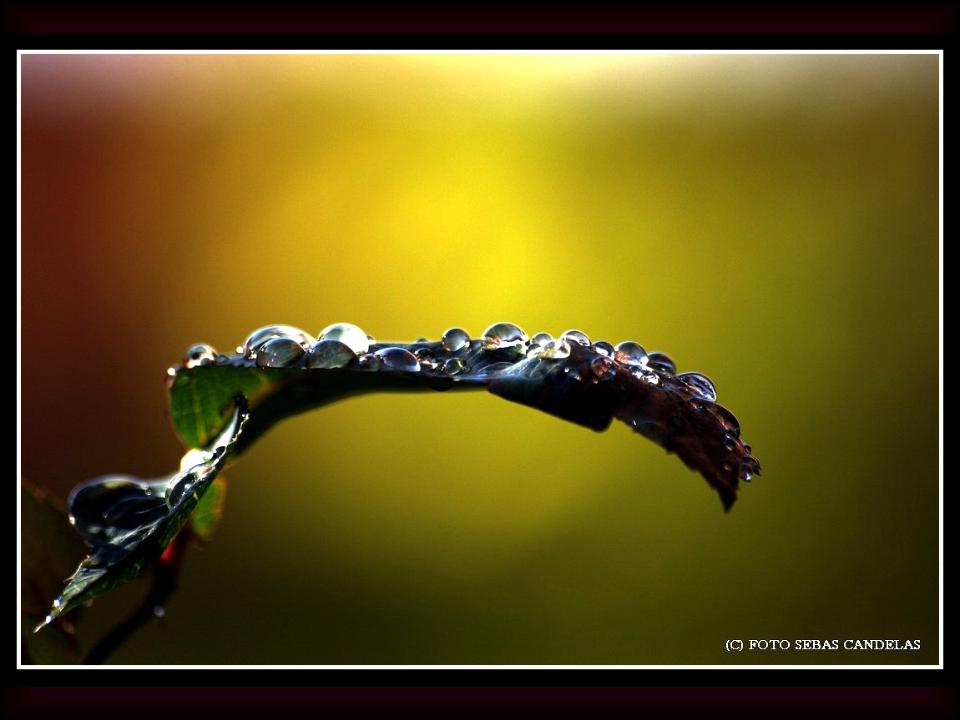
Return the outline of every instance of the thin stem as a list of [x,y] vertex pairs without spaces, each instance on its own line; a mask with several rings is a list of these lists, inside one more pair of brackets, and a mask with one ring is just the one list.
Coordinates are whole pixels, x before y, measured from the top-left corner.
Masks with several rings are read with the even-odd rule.
[[95,645],[84,660],[84,664],[102,664],[112,653],[155,615],[155,609],[165,603],[175,589],[180,570],[191,536],[189,529],[185,529],[174,538],[154,567],[151,586],[143,601],[133,613],[115,627]]

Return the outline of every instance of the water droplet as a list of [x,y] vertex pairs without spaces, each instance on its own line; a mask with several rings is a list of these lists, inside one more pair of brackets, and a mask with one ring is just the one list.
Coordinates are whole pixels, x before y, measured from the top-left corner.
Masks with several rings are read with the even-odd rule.
[[752,453],[752,449],[750,445],[748,444],[744,444],[744,449],[747,454],[748,454]]
[[533,346],[540,347],[544,347],[553,340],[552,336],[548,333],[544,332],[539,332],[529,339],[529,344],[532,350]]
[[422,369],[426,369],[431,370],[436,368],[438,364],[434,356],[433,352],[430,348],[422,347],[414,351],[414,355],[418,360]]
[[536,357],[547,359],[561,359],[569,357],[571,352],[570,345],[567,340],[561,338],[550,342],[541,348],[538,348]]
[[64,600],[60,597],[56,597],[53,602],[53,608],[58,610],[62,609],[64,605]]
[[381,369],[383,365],[383,362],[381,358],[374,354],[370,353],[364,355],[359,358],[359,366],[366,370],[373,371],[377,371]]
[[624,341],[615,346],[615,359],[622,364],[633,366],[642,366],[647,364],[647,353],[641,345],[633,341]]
[[597,353],[606,357],[614,358],[615,352],[615,348],[609,343],[603,341],[599,341],[593,344],[592,349]]
[[298,339],[289,337],[274,337],[261,345],[256,354],[256,363],[259,368],[273,368],[286,367],[298,361],[305,353],[304,349]]
[[590,346],[591,342],[588,336],[581,331],[574,329],[570,329],[561,334],[561,339],[565,339],[569,342],[575,342],[583,346]]
[[155,617],[159,618],[163,618],[165,615],[165,611],[164,607],[160,605],[156,605],[153,609],[153,613]]
[[463,371],[464,367],[464,363],[458,358],[451,358],[444,363],[443,368],[444,373],[451,375],[457,374]]
[[652,373],[642,373],[642,377],[643,381],[649,384],[654,385],[659,385],[659,378],[656,374],[651,372]]
[[604,357],[597,357],[591,362],[590,366],[591,370],[598,379],[603,380],[608,380],[613,378],[616,373],[616,368],[615,364],[611,359]]
[[743,463],[738,467],[738,472],[740,479],[746,482],[751,482],[752,476],[749,465],[747,463]]
[[712,382],[705,375],[694,372],[687,372],[676,376],[684,383],[693,390],[696,395],[702,399],[711,402],[715,402],[717,398],[716,390]]
[[647,365],[652,368],[659,371],[671,374],[676,374],[676,366],[672,359],[666,354],[658,352],[648,354]]
[[725,432],[723,436],[724,444],[725,448],[729,451],[733,451],[736,446],[736,438],[734,434],[730,432]]
[[515,324],[507,322],[500,322],[492,325],[485,330],[483,334],[483,346],[485,350],[491,350],[521,348],[528,340],[526,333]]
[[185,368],[191,368],[212,362],[216,355],[216,350],[210,345],[203,343],[197,343],[188,347],[183,358],[183,364]]
[[313,369],[329,369],[345,367],[356,360],[356,356],[350,347],[341,342],[334,340],[320,340],[311,346],[306,357],[306,367]]
[[412,353],[405,349],[397,347],[389,347],[377,351],[375,355],[380,358],[383,364],[383,370],[393,371],[416,372],[420,370],[420,364],[416,356]]
[[449,352],[456,352],[466,347],[470,340],[469,334],[464,329],[457,327],[446,329],[443,335],[441,341],[443,349]]
[[238,353],[242,353],[247,358],[253,358],[261,347],[270,340],[276,338],[285,338],[294,340],[299,344],[308,346],[313,340],[312,336],[300,329],[289,325],[269,325],[256,330],[247,337],[242,346],[238,349]]
[[319,335],[317,340],[334,340],[343,343],[357,355],[362,355],[368,351],[372,340],[364,331],[357,326],[350,323],[335,323],[324,328]]

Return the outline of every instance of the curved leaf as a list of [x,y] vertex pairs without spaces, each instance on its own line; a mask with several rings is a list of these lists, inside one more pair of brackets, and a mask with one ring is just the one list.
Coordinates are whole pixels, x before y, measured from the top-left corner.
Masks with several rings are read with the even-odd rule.
[[[289,326],[271,326],[254,332],[234,355],[217,354],[206,344],[191,345],[183,363],[168,370],[171,416],[177,434],[188,449],[178,473],[148,482],[127,476],[107,476],[76,487],[70,498],[71,521],[91,549],[37,630],[72,608],[135,576],[156,560],[188,520],[201,538],[209,535],[219,514],[224,485],[208,492],[230,456],[241,452],[276,423],[295,414],[355,395],[373,392],[418,392],[480,389],[601,432],[616,418],[681,458],[691,468],[700,472],[730,510],[741,481],[760,473],[760,464],[740,437],[740,426],[733,414],[718,404],[712,382],[697,373],[676,374],[673,362],[660,352],[649,356],[636,342],[592,344],[580,331],[569,331],[557,341],[542,333],[531,340],[514,324],[500,323],[490,327],[481,340],[470,340],[461,329],[448,330],[441,342],[374,343],[357,327],[341,323],[314,345],[309,335]],[[339,340],[352,340],[360,355]]]
[[114,586],[132,579],[159,558],[163,551],[180,530],[231,456],[249,416],[246,401],[240,396],[235,399],[233,412],[224,428],[205,450],[191,450],[181,460],[181,469],[167,478],[145,481],[127,476],[108,476],[85,483],[74,489],[69,500],[70,521],[86,542],[90,552],[70,578],[37,630],[84,602],[105,592]]
[[[455,350],[443,342],[373,343],[361,357],[354,355],[339,368],[311,367],[310,350],[284,367],[258,367],[254,354],[213,355],[198,363],[190,361],[171,369],[169,387],[172,419],[177,433],[188,448],[203,444],[223,426],[225,406],[237,392],[249,393],[251,414],[249,426],[236,451],[240,452],[281,419],[354,395],[372,392],[412,392],[481,389],[601,432],[616,418],[678,456],[716,489],[726,510],[734,503],[740,482],[760,473],[760,464],[741,439],[739,423],[730,411],[716,403],[709,380],[695,373],[676,375],[672,360],[659,353],[647,357],[640,346],[630,342],[644,357],[638,361],[604,343],[584,344],[572,338],[545,343],[530,341],[516,328],[523,340],[501,346],[487,339],[467,341]],[[411,365],[388,362],[395,348],[420,359]]]

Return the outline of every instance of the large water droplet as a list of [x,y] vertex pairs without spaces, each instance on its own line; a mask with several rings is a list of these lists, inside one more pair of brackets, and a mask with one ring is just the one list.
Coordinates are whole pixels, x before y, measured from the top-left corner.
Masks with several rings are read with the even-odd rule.
[[631,366],[644,366],[647,362],[647,353],[641,345],[633,341],[624,341],[615,346],[615,359],[620,363]]
[[588,336],[580,330],[570,329],[561,334],[561,339],[565,339],[569,342],[575,342],[583,346],[590,346],[591,342]]
[[526,333],[515,324],[507,322],[500,322],[492,325],[485,330],[483,334],[483,346],[485,350],[491,350],[521,348],[528,340]]
[[412,353],[405,349],[397,347],[389,347],[377,351],[375,355],[381,359],[384,370],[395,371],[416,372],[420,370],[420,364],[416,356]]
[[242,352],[245,357],[252,358],[265,343],[274,338],[286,338],[294,340],[300,344],[308,346],[313,340],[312,336],[300,329],[289,325],[269,325],[256,330],[247,337],[238,352]]
[[263,368],[273,368],[286,367],[298,361],[306,353],[303,347],[297,339],[289,337],[275,337],[265,342],[256,352],[256,366]]
[[184,354],[183,361],[184,368],[191,368],[206,364],[213,362],[216,356],[216,350],[210,345],[203,343],[197,343],[188,347]]
[[330,369],[344,367],[354,362],[357,358],[351,348],[341,342],[334,340],[321,340],[310,347],[305,362],[307,368],[318,369]]
[[653,352],[648,355],[647,364],[650,368],[663,372],[671,374],[676,374],[676,367],[674,361],[666,354],[659,352]]
[[371,340],[367,334],[357,326],[350,323],[335,323],[324,328],[318,336],[318,340],[325,340],[338,341],[344,344],[352,350],[355,354],[360,355],[366,353],[369,349]]
[[458,358],[450,358],[443,364],[443,372],[449,375],[453,375],[458,374],[464,370],[464,363]]
[[592,349],[597,353],[606,357],[614,358],[615,354],[615,349],[611,344],[604,341],[598,341],[593,344]]
[[553,341],[553,337],[547,332],[539,332],[530,338],[529,342],[530,346],[544,347],[549,343]]
[[466,347],[470,340],[469,334],[464,329],[457,327],[446,329],[443,335],[441,341],[443,349],[449,352],[456,352]]
[[711,380],[701,373],[691,372],[687,372],[676,376],[684,383],[693,390],[696,395],[702,399],[711,402],[715,402],[717,398],[717,392]]

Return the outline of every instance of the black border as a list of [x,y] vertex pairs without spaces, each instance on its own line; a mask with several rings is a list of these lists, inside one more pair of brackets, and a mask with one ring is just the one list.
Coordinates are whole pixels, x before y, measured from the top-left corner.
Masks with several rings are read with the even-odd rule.
[[[753,3],[728,5],[682,2],[654,5],[606,3],[530,6],[469,3],[409,6],[381,3],[222,5],[209,3],[173,4],[100,3],[88,5],[4,3],[4,22],[9,58],[20,49],[482,49],[812,49],[943,50],[944,98],[947,94],[947,62],[957,25],[958,3]],[[166,716],[190,708],[201,714],[216,706],[242,717],[289,710],[327,711],[339,715],[373,712],[384,715],[429,701],[434,715],[485,716],[505,705],[523,712],[553,705],[553,715],[580,717],[641,708],[655,715],[805,716],[826,710],[875,717],[954,717],[958,709],[952,664],[941,670],[826,670],[822,669],[624,670],[579,669],[559,670],[277,670],[18,670],[11,660],[4,704],[10,717],[78,716],[89,710],[99,717],[135,712],[138,717]],[[949,621],[944,622],[943,655],[950,657]],[[945,157],[943,196],[949,197]]]

